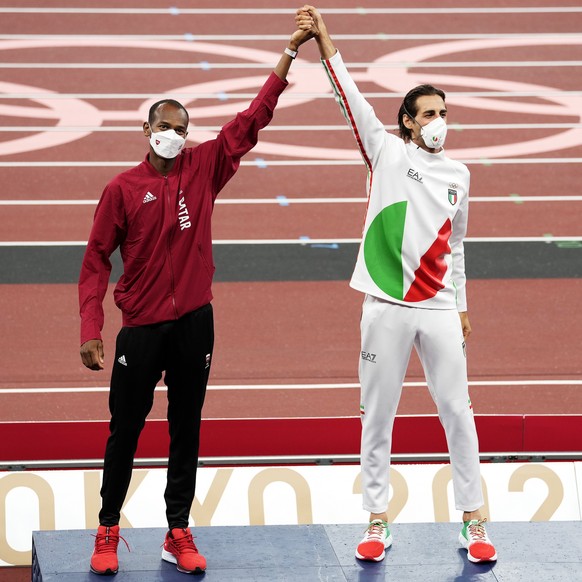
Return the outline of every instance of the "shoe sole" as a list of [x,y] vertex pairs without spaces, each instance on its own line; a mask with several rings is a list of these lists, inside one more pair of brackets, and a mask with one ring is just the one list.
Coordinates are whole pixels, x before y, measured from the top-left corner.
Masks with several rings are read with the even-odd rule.
[[[357,548],[354,556],[358,559],[364,561],[369,561],[378,562],[382,561],[385,557],[385,550],[381,555],[377,557],[367,557],[362,555],[358,553]],[[384,540],[384,550],[388,549],[392,545],[393,539],[391,534]]]
[[473,563],[483,563],[495,561],[497,560],[497,552],[492,557],[484,559],[475,558],[469,551],[469,544],[467,539],[461,533],[459,536],[459,541],[462,547],[467,550],[468,554],[467,556],[469,561]]
[[197,567],[193,570],[189,570],[181,568],[178,564],[176,557],[170,552],[162,548],[162,560],[171,563],[175,564],[178,571],[182,573],[189,574],[201,574],[205,572],[205,569]]
[[97,575],[107,576],[114,575],[118,573],[118,569],[114,570],[108,569],[105,571],[101,571],[95,570],[91,565],[90,570],[91,572]]

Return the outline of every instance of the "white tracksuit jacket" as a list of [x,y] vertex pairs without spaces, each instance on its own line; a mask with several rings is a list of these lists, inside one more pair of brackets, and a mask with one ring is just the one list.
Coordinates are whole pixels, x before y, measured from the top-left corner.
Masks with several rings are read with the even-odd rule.
[[355,289],[382,299],[419,308],[467,310],[463,239],[466,234],[470,175],[466,165],[448,158],[443,151],[436,154],[430,153],[387,132],[370,105],[361,94],[345,67],[339,51],[330,59],[323,62],[342,110],[352,130],[368,171],[368,206],[362,241],[355,269],[350,284]]

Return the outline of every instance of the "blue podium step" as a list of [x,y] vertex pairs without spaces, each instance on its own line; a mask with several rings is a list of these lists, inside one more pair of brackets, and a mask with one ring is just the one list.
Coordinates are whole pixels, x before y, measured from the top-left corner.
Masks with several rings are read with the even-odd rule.
[[[499,558],[496,564],[472,564],[467,559],[467,552],[459,547],[457,540],[460,527],[452,523],[396,524],[391,527],[395,542],[382,563],[364,563],[354,559],[354,547],[363,535],[364,525],[320,525],[207,527],[193,528],[197,545],[207,559],[208,571],[198,578],[210,582],[302,581],[341,581],[444,582],[479,581],[530,582],[534,580],[571,582],[582,581],[582,522],[555,522],[521,523],[498,522],[488,524],[488,531],[497,548]],[[89,572],[89,561],[94,541],[93,531],[83,530],[33,532],[32,582],[94,582],[105,579]],[[136,529],[121,530],[131,549],[130,553],[121,541],[119,549],[120,570],[114,578],[105,578],[119,582],[185,582],[184,574],[177,572],[175,566],[160,559],[165,528]]]

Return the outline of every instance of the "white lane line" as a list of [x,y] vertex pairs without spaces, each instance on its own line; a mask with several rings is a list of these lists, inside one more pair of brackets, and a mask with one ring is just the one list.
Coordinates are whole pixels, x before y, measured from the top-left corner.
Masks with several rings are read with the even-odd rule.
[[[80,39],[103,40],[132,40],[163,41],[167,40],[176,41],[207,41],[231,42],[250,41],[254,42],[269,41],[287,41],[290,36],[283,34],[268,34],[264,35],[248,34],[199,34],[185,33],[183,34],[93,34],[89,35],[81,34],[0,34],[0,40],[76,40]],[[554,38],[567,39],[578,39],[581,35],[577,32],[567,32],[561,33],[549,32],[529,33],[525,32],[507,33],[389,33],[380,32],[368,34],[334,34],[334,40],[350,42],[373,41],[434,40],[525,39],[550,39]]]
[[[331,238],[323,239],[310,238],[304,239],[258,239],[254,240],[248,239],[214,240],[212,244],[234,244],[238,245],[253,244],[269,245],[270,244],[297,244],[301,245],[324,244],[331,244],[335,243],[342,244],[359,244],[362,238],[339,238],[335,239]],[[582,241],[582,236],[550,236],[522,237],[466,237],[463,241],[476,243],[485,242],[547,242],[545,243],[558,242]]]
[[[141,163],[141,161],[132,161],[30,161],[0,162],[0,168],[9,168],[52,167],[133,167]],[[264,168],[266,166],[299,166],[312,165],[316,166],[325,165],[362,165],[362,160],[352,160],[261,160],[261,162],[251,161],[242,161],[240,166],[251,166]],[[582,162],[582,158],[570,158],[578,162]]]
[[[301,245],[305,246],[316,245],[347,244],[357,244],[361,243],[361,238],[295,238],[293,239],[225,239],[213,240],[213,245]],[[545,236],[519,237],[467,237],[463,240],[469,243],[514,242],[543,242],[549,244],[555,242],[582,242],[582,236],[554,236],[549,234]],[[0,247],[57,247],[64,246],[69,247],[86,246],[87,241],[0,241]]]
[[[360,204],[368,202],[366,197],[333,197],[311,198],[238,198],[232,199],[219,197],[215,203],[219,205],[258,205],[262,204],[271,205],[314,204]],[[515,204],[525,202],[582,202],[582,195],[530,196],[521,196],[516,194],[512,196],[474,196],[469,199],[470,203],[503,203],[507,202]],[[0,206],[80,206],[87,205],[94,206],[98,203],[98,199],[9,199],[0,201]]]
[[[97,63],[93,62],[77,63],[60,63],[50,62],[44,63],[35,62],[31,63],[0,63],[0,68],[13,69],[100,69],[199,69],[207,71],[211,69],[232,70],[273,69],[273,63],[258,63],[254,62],[242,63],[209,62],[177,63]],[[347,69],[385,69],[404,68],[408,69],[429,68],[466,68],[470,69],[479,68],[515,68],[532,67],[536,68],[569,67],[582,67],[582,61],[577,60],[523,61],[439,61],[407,62],[356,62],[346,63]],[[316,62],[311,63],[303,61],[299,61],[294,65],[294,69],[321,69],[321,64]]]
[[[133,15],[137,14],[172,15],[176,16],[181,15],[287,15],[295,13],[296,8],[179,8],[175,7],[163,8],[117,8],[45,7],[1,7],[0,13],[63,14],[126,14]],[[521,7],[429,7],[423,8],[371,8],[367,7],[347,8],[326,8],[321,10],[322,14],[356,15],[405,14],[414,14],[418,15],[431,14],[549,14],[557,13],[564,14],[582,12],[582,7],[557,6]]]
[[[90,99],[94,100],[105,99],[159,99],[160,93],[46,93],[20,92],[18,93],[0,93],[0,99],[37,99],[48,100],[71,99]],[[534,97],[538,98],[571,97],[578,97],[582,95],[582,91],[574,90],[552,90],[542,91],[453,91],[447,92],[447,98],[449,102],[456,98],[474,97],[485,98],[503,98]],[[232,99],[252,99],[256,98],[256,93],[199,93],[193,92],[184,94],[180,93],[172,93],[172,97],[176,99],[185,99],[216,100],[223,102]],[[502,128],[509,126],[528,128],[530,126],[567,127],[580,125],[575,123],[569,124],[462,124],[451,121],[450,126],[454,129],[463,129],[471,125],[475,128],[486,128],[498,126]],[[284,93],[278,98],[289,101],[309,99],[313,100],[320,99],[328,100],[334,98],[331,92],[324,93]],[[386,92],[363,92],[363,96],[368,99],[402,99],[406,93]],[[54,130],[59,130],[61,126],[49,126]],[[105,126],[111,128],[124,128],[124,126]],[[128,126],[128,129],[135,131],[135,126]],[[298,126],[283,126],[291,129]],[[386,128],[395,127],[387,124]],[[332,126],[317,126],[323,128]],[[30,126],[21,126],[26,129]],[[220,126],[207,126],[211,128]],[[267,130],[268,126],[261,131]]]
[[[120,167],[129,168],[138,165],[142,161],[19,161],[0,162],[0,168],[63,167]],[[290,166],[362,166],[362,159],[346,160],[319,160],[307,159],[285,160],[266,160],[262,159],[258,161],[241,161],[241,167],[257,167],[264,169],[269,166],[277,167]],[[470,159],[459,157],[455,159],[469,165],[479,165],[514,164],[518,165],[525,164],[567,164],[572,163],[577,164],[582,163],[582,158],[538,158],[534,157],[524,158],[498,158]]]
[[[305,384],[257,384],[209,385],[207,391],[228,391],[263,390],[267,391],[278,390],[295,390],[304,389],[308,390],[331,389],[360,389],[360,383],[309,383]],[[469,381],[469,386],[480,387],[498,387],[510,386],[514,387],[529,386],[582,386],[582,380],[573,380],[506,380],[484,381]],[[100,393],[109,391],[109,387],[90,387],[46,388],[38,387],[36,388],[0,388],[0,395],[5,394],[48,394],[71,393]],[[407,381],[403,383],[403,387],[426,387],[427,383],[422,381],[414,382]],[[167,391],[166,386],[157,386],[156,390]]]
[[[120,132],[143,133],[143,128],[137,125],[133,126],[13,126],[0,126],[0,133],[7,132],[75,132]],[[471,124],[449,123],[448,127],[450,131],[487,130],[512,130],[553,129],[575,129],[582,128],[582,123],[519,123],[493,124]],[[350,127],[346,125],[268,125],[260,132],[315,131],[327,132],[344,131],[351,131]],[[191,124],[190,131],[219,131],[223,127],[219,125],[211,126],[206,126]],[[386,131],[397,131],[397,125],[384,125]],[[582,91],[578,92],[582,97]]]

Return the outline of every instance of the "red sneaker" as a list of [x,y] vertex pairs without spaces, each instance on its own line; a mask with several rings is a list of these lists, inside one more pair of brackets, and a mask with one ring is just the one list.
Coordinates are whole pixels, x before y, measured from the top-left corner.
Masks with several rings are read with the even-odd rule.
[[125,539],[119,535],[120,529],[118,525],[114,526],[105,526],[99,525],[96,536],[95,545],[90,564],[90,568],[93,573],[101,575],[112,575],[117,573],[118,569],[117,547],[120,539],[124,541],[129,551],[129,547]]
[[176,564],[178,571],[189,574],[194,574],[203,573],[206,569],[206,560],[199,552],[194,542],[190,528],[174,528],[167,533],[163,547],[162,554],[162,559],[169,562]]
[[377,519],[369,523],[365,536],[358,545],[355,554],[358,559],[362,560],[379,562],[384,559],[386,549],[392,545],[392,537],[387,522]]
[[468,559],[473,563],[497,561],[497,553],[487,534],[484,524],[487,520],[472,520],[464,523],[463,527],[459,536],[459,541],[464,548],[468,550]]

